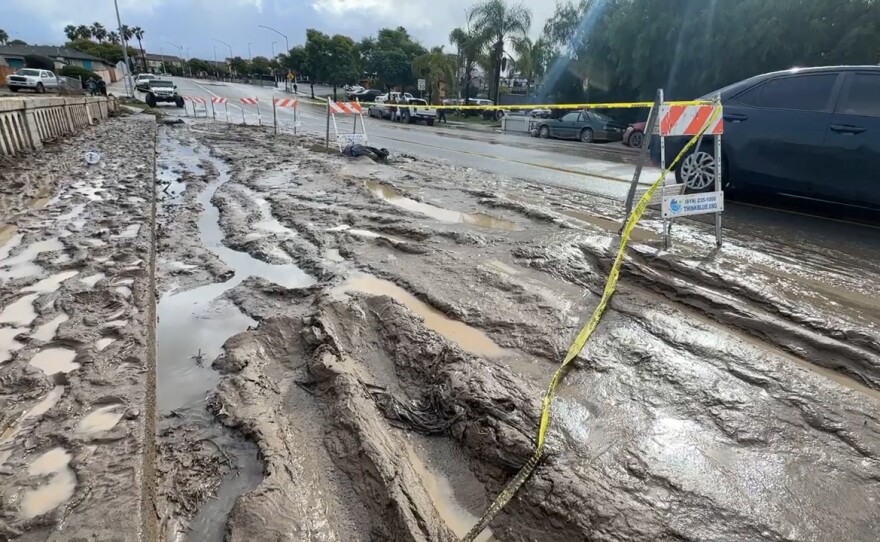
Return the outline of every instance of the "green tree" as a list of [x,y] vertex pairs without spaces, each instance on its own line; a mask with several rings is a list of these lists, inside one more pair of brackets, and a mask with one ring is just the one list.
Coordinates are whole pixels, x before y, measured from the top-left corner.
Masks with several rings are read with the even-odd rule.
[[406,29],[402,27],[394,29],[385,28],[380,30],[376,38],[366,38],[361,41],[358,47],[360,53],[362,66],[365,72],[373,78],[377,79],[381,86],[396,87],[413,87],[416,79],[412,71],[412,64],[415,58],[426,53],[426,49],[409,35]]
[[350,37],[337,34],[332,37],[327,45],[327,52],[329,63],[327,76],[328,80],[333,86],[334,100],[337,100],[337,86],[358,81],[362,73],[360,65],[360,59],[356,44]]
[[[66,43],[66,46],[103,59],[111,64],[115,64],[122,60],[122,48],[118,43],[110,41],[100,44],[88,39],[77,39]],[[128,55],[132,57],[136,56],[137,51],[129,46],[128,51]]]
[[5,44],[9,41],[9,37],[6,31],[2,29],[0,29],[0,44]]
[[197,75],[201,74],[205,74],[214,73],[215,70],[213,68],[209,63],[203,60],[195,58],[187,60],[187,67],[192,73]]
[[533,42],[529,37],[519,39],[514,42],[514,47],[517,57],[514,63],[514,70],[520,75],[528,80],[527,87],[527,94],[530,92],[530,88],[533,80],[544,75],[546,69],[550,59],[551,48],[544,39],[539,39]]
[[330,37],[326,34],[315,29],[307,29],[306,34],[306,42],[304,48],[306,59],[306,66],[311,88],[312,99],[314,96],[314,85],[316,81],[324,82],[328,79],[329,73],[329,61]]
[[80,25],[76,27],[76,34],[77,38],[82,39],[88,39],[92,37],[92,33],[90,27],[86,25]]
[[146,60],[145,53],[142,43],[145,33],[141,27],[137,26],[132,29],[132,35],[136,38],[138,42],[138,46],[141,54],[142,65],[144,72],[148,71]]
[[108,38],[107,38],[110,43],[117,44],[118,46],[119,40],[119,36],[117,32],[116,31],[112,31],[108,33]]
[[100,44],[106,39],[107,35],[107,31],[103,25],[99,22],[95,22],[91,25],[90,30],[92,35]]
[[121,25],[121,34],[126,45],[132,39],[133,35],[133,29],[127,25]]
[[15,40],[11,40],[6,44],[9,45],[24,45],[24,46],[28,45],[28,43],[20,39],[13,39]]
[[531,11],[521,5],[507,6],[503,0],[485,0],[470,9],[468,13],[469,20],[481,42],[489,49],[490,79],[490,95],[497,104],[499,95],[499,86],[505,42],[515,39],[526,37],[531,25]]
[[229,61],[230,67],[233,72],[239,75],[248,74],[250,70],[250,67],[247,61],[242,58],[243,57],[236,56]]
[[456,55],[452,55],[445,53],[442,46],[432,48],[430,52],[415,58],[413,62],[413,72],[417,77],[426,79],[429,98],[436,102],[440,97],[441,86],[445,85],[449,87],[455,79],[456,59]]
[[257,56],[252,59],[250,63],[250,67],[251,73],[262,75],[270,74],[271,72],[270,62],[268,58],[261,56]]
[[461,28],[456,28],[450,34],[449,39],[452,44],[456,46],[458,53],[458,64],[456,74],[460,85],[462,89],[466,104],[469,103],[470,93],[474,71],[482,49],[482,44],[478,36],[468,32]]
[[74,25],[68,25],[64,27],[64,32],[67,38],[71,41],[75,40],[79,37],[78,34],[77,27]]

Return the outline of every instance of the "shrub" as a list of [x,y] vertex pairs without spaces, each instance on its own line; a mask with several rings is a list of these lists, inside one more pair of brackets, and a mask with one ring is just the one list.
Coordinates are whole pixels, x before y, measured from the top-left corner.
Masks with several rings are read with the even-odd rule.
[[102,79],[96,73],[80,66],[65,66],[60,71],[59,75],[76,79],[81,79],[83,86],[89,79],[93,78]]

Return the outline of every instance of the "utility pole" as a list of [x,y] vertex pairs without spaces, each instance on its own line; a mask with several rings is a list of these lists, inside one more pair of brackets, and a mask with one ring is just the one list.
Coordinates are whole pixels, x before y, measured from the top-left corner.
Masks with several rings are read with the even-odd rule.
[[122,25],[118,5],[118,1],[114,0],[114,4],[118,23],[120,39],[122,43],[123,60],[125,65],[123,76],[125,82],[126,92],[128,96],[133,96],[134,94],[131,87],[131,83],[129,75],[130,70],[130,66],[127,53],[127,43],[124,35],[122,31]]
[[[225,45],[229,48],[230,58],[229,56],[230,62],[230,64],[233,57],[233,51],[231,45],[224,41],[214,38],[211,40],[216,41],[224,45]],[[230,66],[230,72],[234,77],[235,73],[232,68],[231,63]]]
[[219,76],[218,75],[218,65],[216,49],[216,45],[213,46],[214,60],[214,65],[215,77]]
[[248,42],[248,58],[249,62],[252,61],[251,44],[252,46],[253,42]]
[[[276,29],[268,26],[262,25],[258,25],[259,28],[263,28],[271,31],[285,38],[285,54],[289,55],[290,48],[289,43],[288,36],[282,33]],[[284,80],[285,78],[285,90],[289,92],[289,80],[285,74]]]
[[270,58],[275,59],[275,44],[277,43],[276,41],[272,41],[271,43],[272,57]]

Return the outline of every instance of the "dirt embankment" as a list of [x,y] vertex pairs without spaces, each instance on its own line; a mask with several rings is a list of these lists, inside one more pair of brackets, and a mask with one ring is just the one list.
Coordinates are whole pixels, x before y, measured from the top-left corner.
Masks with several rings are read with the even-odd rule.
[[[230,176],[212,195],[225,246],[272,266],[297,266],[309,277],[292,286],[259,265],[221,294],[259,325],[232,338],[214,365],[226,374],[208,405],[223,423],[255,442],[265,463],[259,487],[236,500],[226,526],[230,540],[453,540],[462,535],[532,451],[541,395],[552,371],[601,291],[614,245],[616,208],[606,201],[439,164],[406,160],[390,165],[327,156],[255,129],[202,125],[193,136]],[[817,250],[805,243],[794,249],[767,239],[733,237],[716,253],[709,229],[684,222],[677,229],[683,241],[671,255],[657,252],[658,221],[650,215],[639,230],[610,311],[559,390],[546,460],[492,527],[495,540],[877,540],[880,517],[872,504],[878,497],[878,349],[877,262],[859,261],[859,273],[841,273],[835,260],[859,258]]]
[[[0,539],[39,540],[139,540],[152,537],[149,502],[152,484],[154,366],[151,332],[154,310],[151,258],[155,123],[152,119],[114,118],[4,170],[0,259],[0,455]],[[88,150],[100,153],[100,162],[87,166],[83,156]]]

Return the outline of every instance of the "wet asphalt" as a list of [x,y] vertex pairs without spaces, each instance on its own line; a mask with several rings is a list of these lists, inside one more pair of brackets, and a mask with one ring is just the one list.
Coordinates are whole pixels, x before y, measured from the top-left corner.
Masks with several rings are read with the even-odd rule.
[[[370,145],[428,159],[440,159],[459,167],[485,171],[513,179],[602,196],[618,202],[625,199],[632,178],[633,166],[623,163],[587,158],[582,143],[539,139],[505,133],[419,125],[401,125],[385,120],[364,118]],[[807,244],[853,254],[859,259],[880,259],[880,216],[827,205],[767,196],[763,194],[736,194],[728,200],[723,219],[724,229],[796,246]],[[248,124],[272,125],[271,98],[291,97],[290,93],[278,88],[174,78],[182,95],[206,98],[223,97],[228,99],[229,121],[240,123],[243,117]],[[302,103],[295,115],[291,108],[277,108],[279,130],[293,132],[295,118],[298,132],[326,134],[327,118],[323,107]],[[644,187],[659,176],[659,169],[646,166],[640,182]],[[355,125],[353,117],[337,117],[337,129],[341,132],[351,131]],[[259,117],[255,106],[240,104],[240,98],[257,97],[262,103]],[[600,153],[617,153],[622,147],[618,144],[597,145]],[[633,154],[624,149],[614,160],[633,161]],[[309,86],[299,85],[299,94],[304,100],[309,98]],[[217,120],[225,120],[225,110],[218,105],[216,111]],[[709,221],[711,217],[695,217],[690,220]],[[206,104],[208,115],[214,111],[211,104]],[[169,109],[169,114],[179,114],[177,109]],[[334,127],[331,121],[330,134],[333,139]],[[327,92],[328,88],[317,88],[318,92]]]

